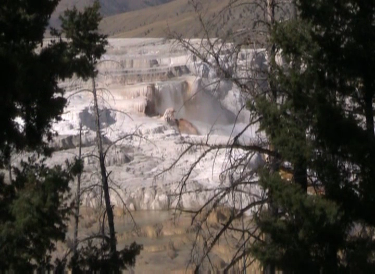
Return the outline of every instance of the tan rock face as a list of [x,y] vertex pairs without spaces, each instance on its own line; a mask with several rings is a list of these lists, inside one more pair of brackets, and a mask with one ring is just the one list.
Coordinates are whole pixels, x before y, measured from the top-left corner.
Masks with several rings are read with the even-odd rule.
[[192,123],[185,119],[176,119],[174,115],[176,111],[172,108],[167,108],[165,112],[163,118],[168,124],[172,126],[177,128],[180,134],[199,135],[199,133],[197,129]]
[[175,110],[174,108],[167,108],[164,113],[163,119],[169,124],[173,126],[177,125],[175,124],[175,120],[176,120],[174,115],[176,111]]
[[192,135],[199,135],[199,131],[197,129],[193,124],[188,121],[184,119],[179,119],[175,121],[177,121],[177,125],[180,133],[182,133]]
[[162,252],[167,250],[167,247],[163,245],[146,245],[148,246],[144,246],[144,251],[152,253],[158,252]]
[[147,226],[143,228],[142,229],[142,233],[145,237],[154,239],[160,237],[161,235],[163,226],[160,224],[156,225],[153,225]]
[[217,208],[209,214],[208,218],[207,219],[208,223],[213,224],[221,223],[225,223],[230,217],[232,213],[230,208],[222,207],[221,208]]
[[173,270],[169,273],[174,274],[194,274],[194,269],[190,268],[189,269],[183,268],[178,270]]
[[[192,215],[187,214],[173,215],[174,212],[168,212],[164,211],[154,212],[138,211],[132,212],[136,225],[132,221],[128,214],[122,215],[124,213],[122,208],[114,207],[115,214],[116,234],[119,248],[128,245],[134,241],[143,245],[143,249],[136,260],[135,273],[194,273],[195,261],[190,261],[192,254],[192,248],[196,243],[199,247],[198,253],[206,242],[210,233],[215,234],[221,226],[231,215],[231,210],[224,207],[220,208],[208,214],[201,214],[207,217],[208,226],[201,233],[197,238],[197,231],[191,223],[192,219]],[[232,257],[236,250],[236,246],[237,240],[233,237],[228,237],[226,241],[221,241],[211,250],[210,255],[211,263],[204,262],[200,273],[223,273],[224,270],[231,261]],[[82,238],[97,232],[100,218],[103,212],[87,207],[81,207],[80,229],[78,237]],[[256,263],[248,267],[248,273],[261,273],[259,264]],[[244,265],[242,261],[230,268],[228,273],[239,273],[239,269]],[[60,245],[57,252],[63,255],[66,250],[66,246]],[[72,238],[72,231],[70,228],[67,237]],[[74,222],[70,222],[71,227]],[[209,233],[206,233],[209,228]]]
[[162,232],[163,236],[167,236],[180,235],[186,234],[186,228],[173,225],[174,224],[168,224],[163,227]]
[[113,209],[113,213],[115,217],[123,217],[126,213],[124,209],[123,208],[115,207]]

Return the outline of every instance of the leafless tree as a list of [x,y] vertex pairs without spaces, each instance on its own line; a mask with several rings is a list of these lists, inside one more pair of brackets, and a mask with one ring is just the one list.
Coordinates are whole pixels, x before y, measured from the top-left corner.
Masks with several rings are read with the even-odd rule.
[[81,169],[82,157],[82,125],[80,122],[79,135],[79,150],[78,161],[80,170],[78,171],[77,178],[76,196],[75,199],[75,214],[74,212],[75,223],[73,241],[73,256],[75,257],[77,256],[78,236],[79,216],[81,200],[81,177],[82,173]]
[[116,252],[116,240],[114,224],[114,218],[113,211],[110,198],[108,179],[109,174],[107,172],[105,162],[105,158],[103,145],[103,141],[101,133],[100,114],[95,79],[94,77],[91,78],[92,84],[92,92],[94,100],[95,123],[96,125],[96,133],[97,151],[99,159],[100,172],[104,197],[106,211],[108,223],[110,239],[110,245],[112,253]]
[[[94,118],[94,128],[96,135],[95,141],[96,146],[83,153],[82,152],[82,130],[83,126],[81,121],[79,131],[79,142],[78,159],[76,156],[76,162],[80,164],[80,170],[77,176],[77,183],[76,194],[74,203],[75,207],[74,218],[74,229],[73,242],[69,244],[66,253],[61,261],[65,261],[73,252],[73,258],[77,259],[82,250],[86,252],[95,251],[98,246],[102,246],[104,251],[108,245],[110,252],[110,257],[117,245],[114,224],[114,219],[113,208],[110,197],[110,193],[117,195],[123,206],[125,214],[129,215],[134,225],[134,229],[138,233],[139,229],[132,215],[125,202],[116,188],[116,184],[110,177],[111,173],[107,169],[107,157],[112,150],[116,148],[117,145],[135,138],[145,139],[139,132],[138,128],[128,133],[123,134],[115,140],[109,143],[104,140],[104,135],[106,130],[110,130],[110,126],[106,129],[102,126],[103,122],[103,114],[107,110],[120,112],[126,116],[127,113],[111,108],[111,103],[105,98],[109,97],[112,98],[110,91],[101,85],[100,80],[97,84],[97,79],[93,77],[91,79],[91,88],[86,88],[85,85],[90,85],[90,83],[78,85],[73,81],[71,87],[73,90],[68,97],[69,100],[74,96],[84,93],[89,93],[93,95],[92,106],[87,106],[92,109]],[[88,195],[94,195],[98,201],[97,215],[98,231],[93,233],[88,237],[79,237],[80,206],[83,198]],[[83,168],[83,163],[85,159],[90,159],[91,163],[99,165],[99,170],[91,174],[89,182],[85,178],[83,182],[81,177],[83,172],[88,173]],[[142,248],[139,244],[134,248]],[[109,235],[105,232],[108,227]],[[125,253],[126,246],[121,252]],[[91,248],[85,245],[93,245]],[[104,252],[103,256],[109,255]],[[111,246],[115,243],[115,247]]]
[[[177,45],[181,46],[190,52],[198,68],[203,64],[216,72],[217,78],[206,82],[207,86],[202,86],[203,90],[209,85],[220,87],[220,82],[230,82],[239,89],[245,103],[237,114],[236,121],[247,108],[249,111],[247,125],[242,131],[235,135],[231,135],[225,143],[210,142],[210,133],[203,141],[186,140],[181,143],[186,147],[176,160],[165,172],[171,171],[183,157],[191,151],[199,151],[200,154],[181,179],[176,197],[180,200],[183,195],[191,192],[187,186],[192,173],[199,163],[209,155],[217,155],[224,152],[226,159],[220,175],[220,188],[192,190],[198,193],[205,192],[211,193],[210,199],[198,209],[188,211],[193,214],[192,223],[196,229],[196,239],[193,245],[191,256],[191,262],[195,267],[195,272],[208,267],[214,268],[210,258],[212,249],[221,242],[235,243],[231,260],[223,269],[225,273],[232,270],[240,269],[245,273],[247,269],[254,267],[260,269],[250,252],[252,244],[257,241],[268,241],[267,236],[262,234],[255,224],[255,220],[263,208],[272,207],[272,200],[268,193],[258,186],[260,167],[275,173],[278,155],[276,151],[268,142],[267,136],[259,135],[250,140],[244,140],[243,135],[248,128],[257,126],[262,117],[252,108],[252,103],[257,97],[261,96],[271,100],[278,100],[276,91],[269,76],[273,73],[267,63],[278,62],[274,46],[270,41],[270,32],[275,22],[288,19],[296,16],[293,6],[294,1],[268,0],[230,0],[225,8],[213,14],[206,9],[205,1],[195,0],[189,0],[201,25],[198,36],[204,38],[198,42],[188,38],[178,33],[170,33],[171,37],[177,41]],[[225,217],[219,220],[219,226],[214,227],[209,224],[209,217],[223,207],[227,209]],[[254,159],[262,155],[271,160],[261,166],[254,164]],[[268,266],[264,268],[264,273],[275,273],[275,267]],[[201,78],[207,77],[201,70],[197,69]]]

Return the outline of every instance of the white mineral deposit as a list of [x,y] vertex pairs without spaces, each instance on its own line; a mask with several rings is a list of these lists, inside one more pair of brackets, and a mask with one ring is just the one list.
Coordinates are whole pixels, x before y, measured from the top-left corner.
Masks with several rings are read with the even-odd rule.
[[[109,39],[107,52],[98,65],[97,87],[101,112],[100,121],[105,142],[108,151],[106,161],[111,183],[111,201],[114,206],[118,225],[118,239],[121,244],[129,243],[134,240],[145,245],[145,249],[138,260],[136,270],[144,273],[164,269],[184,270],[189,256],[192,231],[189,231],[190,224],[186,216],[181,217],[180,224],[173,225],[171,210],[177,207],[188,209],[196,208],[204,204],[213,194],[216,187],[229,183],[219,176],[227,164],[226,151],[209,153],[195,168],[186,184],[186,192],[179,200],[180,182],[182,177],[201,153],[199,150],[187,154],[171,169],[166,171],[180,155],[184,148],[184,141],[206,142],[210,144],[226,144],[237,134],[243,130],[250,118],[250,112],[243,108],[248,98],[243,97],[236,86],[228,82],[220,81],[215,72],[205,64],[194,62],[191,55],[171,41],[163,39]],[[83,193],[82,205],[84,209],[81,225],[87,234],[93,225],[90,221],[91,215],[100,202],[100,189],[89,187],[100,181],[96,175],[98,164],[95,158],[90,156],[95,152],[95,123],[92,106],[91,82],[85,82],[80,79],[74,79],[60,84],[66,89],[67,106],[61,121],[54,124],[53,128],[58,134],[53,143],[57,150],[47,164],[63,164],[66,159],[72,159],[78,155],[79,129],[82,124],[83,157],[85,165],[82,177],[82,189],[91,189]],[[188,120],[198,131],[200,135],[190,135],[182,133],[163,119],[164,111],[173,107],[175,118]],[[250,142],[264,138],[257,133],[257,126],[246,128],[239,142]],[[134,213],[141,235],[134,232],[130,218],[123,219],[124,206]],[[248,170],[255,169],[264,164],[263,158],[257,155],[249,160]],[[206,192],[193,192],[198,189],[213,189]],[[259,66],[263,65],[264,59],[258,58]],[[253,192],[261,192],[255,185]],[[166,261],[164,265],[160,265],[160,260]],[[256,54],[253,52],[246,52],[242,54]],[[238,155],[245,152],[237,150]]]

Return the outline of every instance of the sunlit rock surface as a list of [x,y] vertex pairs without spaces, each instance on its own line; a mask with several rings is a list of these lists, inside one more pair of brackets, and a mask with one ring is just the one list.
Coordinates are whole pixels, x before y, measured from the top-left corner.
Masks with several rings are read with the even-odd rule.
[[[192,172],[185,188],[181,189],[181,179],[202,151],[196,150],[185,155],[176,166],[166,172],[187,145],[180,144],[186,141],[207,142],[214,144],[226,144],[228,140],[244,129],[250,118],[250,113],[242,108],[249,98],[243,96],[235,85],[222,81],[218,83],[217,73],[204,64],[195,62],[190,54],[170,41],[159,39],[110,39],[107,53],[98,65],[99,73],[96,80],[101,112],[100,121],[107,151],[106,162],[110,174],[112,203],[120,208],[124,205],[131,210],[156,210],[167,209],[177,206],[185,208],[195,208],[205,203],[213,194],[216,187],[226,183],[219,175],[228,163],[225,150],[215,153],[209,153]],[[58,150],[48,164],[59,164],[78,155],[79,129],[82,125],[82,139],[85,168],[83,176],[83,206],[95,207],[100,202],[100,188],[94,185],[100,185],[97,159],[89,156],[95,153],[95,125],[92,94],[86,91],[91,88],[91,82],[84,82],[78,78],[60,84],[66,89],[69,103],[65,111],[61,122],[54,124],[53,128],[59,135],[52,144]],[[175,117],[189,120],[199,130],[200,136],[181,135],[162,119],[163,112],[172,107],[176,110]],[[247,128],[240,141],[250,143],[263,137],[256,134],[257,126]],[[248,161],[248,169],[255,169],[265,163],[263,159],[258,155]],[[206,192],[195,192],[195,190],[213,189]],[[260,66],[266,61],[260,58],[258,62]],[[181,191],[190,193],[178,197]],[[252,191],[260,192],[255,185]]]

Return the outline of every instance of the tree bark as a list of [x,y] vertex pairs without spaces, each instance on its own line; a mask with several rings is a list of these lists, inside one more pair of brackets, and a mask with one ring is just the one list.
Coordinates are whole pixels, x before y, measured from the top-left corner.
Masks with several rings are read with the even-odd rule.
[[[79,270],[77,264],[78,250],[77,252],[78,246],[78,230],[79,222],[80,204],[81,198],[80,194],[81,176],[81,171],[77,176],[77,183],[76,194],[75,215],[74,213],[75,221],[74,233],[73,242],[73,262],[72,273],[74,274],[79,272]],[[79,141],[79,151],[78,160],[81,161],[82,134],[82,124],[80,124]]]
[[272,27],[274,26],[275,22],[275,0],[267,0],[266,4],[267,16],[267,21],[269,25],[268,34],[268,43],[267,47],[268,47],[267,51],[268,57],[268,73],[270,77],[269,78],[269,87],[271,92],[272,98],[270,99],[276,102],[277,98],[277,94],[275,85],[272,78],[273,72],[273,66],[275,62],[275,58],[276,52],[275,45],[274,43],[270,43],[271,39],[271,35]]
[[9,179],[11,185],[13,180],[12,177],[12,170],[11,159],[11,155],[9,155],[8,161],[8,165]]
[[[77,176],[77,180],[76,199],[75,218],[75,225],[73,242],[74,246],[73,255],[75,259],[77,255],[78,237],[78,228],[79,222],[80,202],[80,192],[81,178],[81,174],[80,172]],[[80,123],[79,143],[79,151],[78,160],[81,161],[81,157],[82,137],[82,126]]]
[[103,144],[102,140],[100,122],[100,118],[96,88],[95,79],[96,78],[92,77],[92,90],[94,98],[94,105],[96,128],[96,132],[97,144],[99,159],[100,171],[104,196],[105,203],[109,229],[110,239],[110,250],[112,255],[116,253],[116,241],[114,223],[114,217],[112,208],[110,200],[108,180],[105,163],[105,157],[103,151]]
[[373,95],[369,92],[367,92],[365,98],[365,111],[366,125],[366,129],[369,134],[369,136],[374,137],[374,120],[373,101]]
[[297,7],[296,0],[293,0],[292,3],[292,19],[295,20],[296,20],[298,16],[297,13]]
[[275,22],[275,0],[267,0],[267,20],[270,26],[273,26]]

